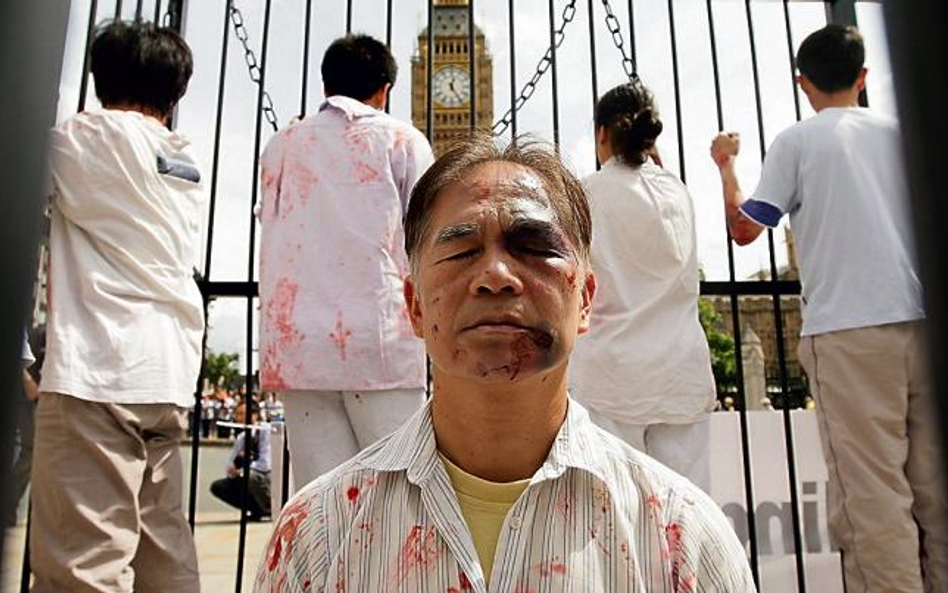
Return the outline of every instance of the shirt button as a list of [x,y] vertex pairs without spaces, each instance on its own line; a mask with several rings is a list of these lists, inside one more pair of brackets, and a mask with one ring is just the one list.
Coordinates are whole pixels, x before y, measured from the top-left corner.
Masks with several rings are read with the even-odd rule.
[[510,529],[515,530],[521,529],[522,523],[522,519],[519,517],[514,517],[510,519],[509,525]]

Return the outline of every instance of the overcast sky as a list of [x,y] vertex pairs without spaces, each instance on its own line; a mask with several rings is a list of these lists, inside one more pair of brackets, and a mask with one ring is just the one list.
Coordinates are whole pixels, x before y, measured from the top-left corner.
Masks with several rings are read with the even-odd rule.
[[[634,3],[635,41],[639,74],[656,95],[665,129],[658,142],[667,168],[684,175],[695,204],[700,262],[709,281],[728,279],[723,211],[717,174],[707,148],[718,127],[706,2],[699,0],[674,0],[684,158],[679,160],[668,1],[638,0]],[[219,177],[210,276],[213,280],[246,280],[254,258],[249,253],[256,100],[256,87],[250,82],[239,44],[230,29]],[[760,170],[760,149],[745,3],[738,0],[716,0],[713,4],[725,127],[742,133],[742,154],[738,170],[747,191],[752,189]],[[179,111],[178,128],[192,139],[206,177],[210,181],[224,19],[224,0],[189,0],[185,35],[195,55],[195,74]],[[579,177],[595,171],[588,2],[578,1],[575,20],[566,27],[564,45],[557,51],[560,139],[567,162]],[[765,146],[796,118],[782,2],[759,0],[752,4],[760,81]],[[273,0],[266,83],[283,126],[300,111],[305,0]],[[427,17],[427,0],[394,0],[392,48],[401,72],[392,94],[391,113],[397,117],[410,120],[410,60]],[[895,105],[880,5],[866,1],[858,6],[859,23],[866,40],[870,106],[894,115]],[[495,119],[509,108],[510,55],[507,2],[482,0],[475,2],[475,22],[485,33],[493,59]],[[517,87],[530,79],[549,42],[548,1],[517,0],[515,15]],[[307,111],[315,110],[323,98],[318,66],[323,52],[333,39],[345,33],[346,3],[341,0],[314,0]],[[91,0],[73,0],[64,64],[59,111],[60,120],[74,113],[78,104],[83,47]],[[246,301],[215,302],[210,315],[210,345],[215,351],[246,351]],[[601,0],[592,1],[599,95],[624,80],[620,57],[609,36]],[[552,141],[552,86],[549,72],[518,118],[518,131]],[[353,0],[353,30],[385,39],[385,2],[380,0]],[[790,2],[793,48],[810,32],[826,24],[823,2]],[[737,251],[736,278],[745,278],[769,264],[765,238]],[[233,0],[245,17],[253,45],[259,58],[265,0]],[[629,44],[628,0],[610,0]],[[114,15],[115,1],[99,1],[98,21]],[[783,231],[775,233],[778,266],[786,262]],[[123,17],[133,17],[136,1],[123,2]],[[554,0],[557,26],[567,0]],[[144,0],[144,14],[154,14],[154,0]],[[813,114],[801,93],[802,117]],[[90,86],[88,107],[97,106]],[[272,132],[264,125],[263,144]]]

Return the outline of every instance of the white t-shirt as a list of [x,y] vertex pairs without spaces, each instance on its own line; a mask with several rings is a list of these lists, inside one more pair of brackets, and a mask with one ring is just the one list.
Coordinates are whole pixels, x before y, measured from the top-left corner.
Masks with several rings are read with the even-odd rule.
[[697,260],[693,205],[685,186],[672,174],[648,162],[635,169],[612,158],[599,171],[582,181],[590,201],[593,223],[592,266],[598,280],[589,333],[579,337],[570,362],[571,395],[586,406],[606,416],[629,424],[682,423],[697,421],[713,409],[715,389],[707,340],[698,319],[699,274]]
[[261,159],[262,177],[260,277],[261,326],[260,341],[262,388],[269,391],[311,390],[370,391],[424,387],[426,379],[423,343],[412,332],[403,293],[403,284],[409,270],[404,248],[403,219],[412,187],[434,159],[429,145],[420,131],[372,107],[348,97],[332,96],[311,116],[280,131],[268,145]]
[[788,214],[799,252],[803,291],[803,336],[924,318],[922,287],[917,270],[908,206],[908,189],[904,174],[897,121],[864,108],[828,108],[786,130],[775,139],[766,156],[759,185],[742,209],[745,215],[762,224],[775,227],[783,214]]
[[41,391],[61,393],[92,401],[127,404],[158,403],[191,406],[200,364],[204,321],[201,295],[193,279],[206,196],[185,138],[136,111],[105,110],[79,113],[53,130],[49,144],[54,191],[51,208],[47,349],[42,374]]

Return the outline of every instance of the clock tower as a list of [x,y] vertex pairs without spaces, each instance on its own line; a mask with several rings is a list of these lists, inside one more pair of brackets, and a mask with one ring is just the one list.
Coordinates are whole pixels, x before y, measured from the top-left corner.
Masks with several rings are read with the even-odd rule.
[[[432,18],[434,33],[432,88],[433,108],[433,148],[436,156],[442,154],[455,138],[465,136],[470,129],[471,83],[473,79],[476,108],[476,127],[488,129],[493,123],[492,61],[487,51],[484,34],[478,27],[474,27],[474,77],[470,76],[470,51],[468,35],[468,0],[435,0]],[[418,49],[412,60],[412,119],[415,126],[424,133],[427,127],[427,86],[428,33],[426,28],[418,35]]]

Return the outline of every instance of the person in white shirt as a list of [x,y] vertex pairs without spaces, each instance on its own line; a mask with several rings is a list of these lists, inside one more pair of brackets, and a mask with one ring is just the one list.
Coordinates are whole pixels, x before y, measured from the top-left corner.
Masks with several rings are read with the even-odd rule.
[[685,476],[707,492],[710,487],[710,415],[716,399],[708,343],[698,318],[699,279],[693,204],[685,185],[675,176],[650,160],[663,127],[652,94],[639,79],[611,89],[598,100],[595,111],[597,157],[603,168],[582,181],[589,198],[595,232],[590,260],[599,282],[590,329],[576,344],[570,375],[570,394],[589,408],[592,421]]
[[204,326],[202,297],[192,275],[199,252],[200,227],[207,198],[186,137],[165,127],[176,104],[185,92],[194,66],[189,47],[175,31],[150,25],[113,22],[97,30],[91,49],[91,70],[103,109],[81,112],[54,128],[49,141],[52,179],[47,345],[37,410],[32,483],[32,514],[29,539],[35,591],[199,591],[195,546],[182,510],[182,471],[178,442],[184,433],[201,362],[201,342]]
[[[246,510],[250,520],[257,521],[271,513],[271,466],[270,423],[259,421],[259,404],[251,400],[250,422],[247,422],[247,404],[243,402],[239,403],[234,412],[234,421],[239,424],[248,424],[247,428],[239,432],[225,466],[226,477],[211,482],[210,489],[213,495],[237,509]],[[248,471],[248,464],[250,473],[245,487],[243,472]],[[248,432],[251,436],[251,441],[248,446],[246,439]],[[248,448],[250,452],[250,464],[246,461]],[[244,492],[249,492],[250,496],[246,497]]]
[[796,124],[777,136],[767,154],[757,189],[745,200],[734,170],[740,137],[725,132],[714,139],[710,154],[720,169],[728,227],[736,243],[748,244],[788,213],[799,250],[804,307],[799,354],[814,398],[829,478],[829,522],[832,539],[842,550],[847,591],[948,591],[948,546],[946,501],[932,391],[923,339],[924,309],[908,211],[909,199],[896,120],[858,106],[865,79],[863,38],[855,28],[830,25],[806,37],[798,51],[799,84],[817,115]]
[[322,71],[326,99],[316,112],[276,134],[262,156],[262,180],[260,276],[262,390],[278,392],[284,403],[292,473],[296,484],[304,485],[395,429],[424,403],[426,370],[422,345],[413,338],[400,286],[408,272],[402,241],[402,223],[413,184],[434,159],[429,145],[420,131],[382,112],[398,70],[386,45],[366,35],[350,35],[334,41],[323,56]]
[[423,339],[432,364],[433,392],[431,400],[396,432],[304,488],[285,506],[258,568],[254,590],[289,593],[347,591],[477,592],[554,591],[750,592],[755,590],[745,553],[727,519],[712,500],[690,482],[591,423],[584,407],[567,396],[567,367],[576,336],[587,331],[596,282],[588,263],[592,227],[584,190],[551,149],[520,140],[501,151],[488,136],[457,144],[438,160],[415,187],[406,220],[406,249],[412,265],[404,290],[414,334]]

